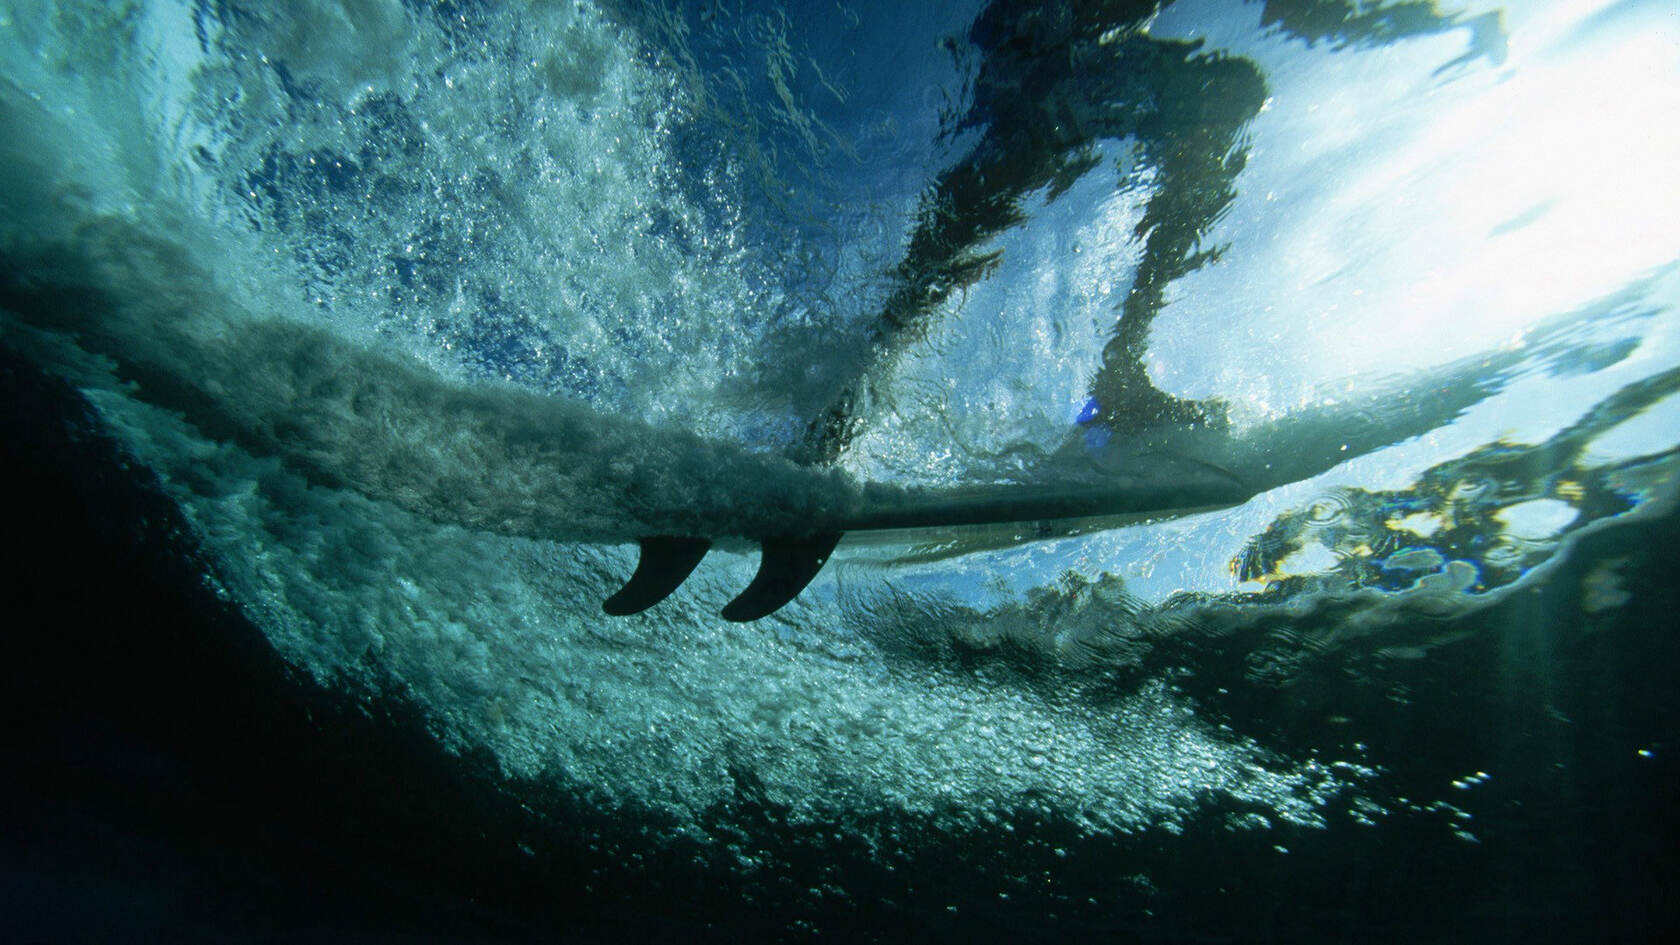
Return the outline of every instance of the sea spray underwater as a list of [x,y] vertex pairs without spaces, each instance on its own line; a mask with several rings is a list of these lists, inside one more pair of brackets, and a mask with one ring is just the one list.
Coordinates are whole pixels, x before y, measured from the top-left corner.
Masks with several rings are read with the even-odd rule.
[[[316,690],[371,707],[399,703],[475,776],[505,782],[546,827],[519,842],[605,846],[608,873],[637,876],[676,913],[727,924],[764,907],[786,935],[885,907],[1121,929],[1194,899],[1172,851],[1350,849],[1343,832],[1439,819],[1438,844],[1486,844],[1464,800],[1490,777],[1477,766],[1431,785],[1404,718],[1443,719],[1450,686],[1492,687],[1491,626],[1568,575],[1575,622],[1613,624],[1654,569],[1614,541],[1668,521],[1674,489],[1680,206],[1667,171],[1677,156],[1676,26],[1661,4],[1361,5],[1294,3],[968,4],[927,11],[762,5],[6,4],[0,99],[8,184],[0,211],[6,345],[93,405],[86,428],[156,474],[203,575]],[[638,534],[762,535],[884,489],[1011,488],[1076,475],[1081,481],[1241,483],[1241,505],[1157,521],[932,528],[849,541],[797,601],[756,624],[715,617],[753,574],[752,555],[714,552],[676,595],[636,618],[605,618],[599,606],[632,571]],[[953,853],[972,878],[922,902],[932,855],[966,839],[1004,851],[995,870]],[[681,899],[688,881],[729,891],[719,907]],[[1627,752],[1666,734],[1655,718]]]

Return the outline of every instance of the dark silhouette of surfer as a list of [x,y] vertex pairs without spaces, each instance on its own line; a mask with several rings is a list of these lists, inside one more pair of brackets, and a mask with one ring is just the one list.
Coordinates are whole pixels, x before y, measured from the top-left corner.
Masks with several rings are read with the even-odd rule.
[[[1021,198],[1044,189],[1052,200],[1102,162],[1094,145],[1101,139],[1132,139],[1138,166],[1152,172],[1153,192],[1133,235],[1143,243],[1141,259],[1089,391],[1090,400],[1079,421],[1110,433],[1126,434],[1164,426],[1223,425],[1226,413],[1220,402],[1177,399],[1153,386],[1144,361],[1151,326],[1170,282],[1220,256],[1220,247],[1206,245],[1205,236],[1236,195],[1236,179],[1247,161],[1243,130],[1264,104],[1269,91],[1260,69],[1247,59],[1203,51],[1201,42],[1155,38],[1146,29],[1163,4],[1151,0],[995,0],[973,22],[967,38],[981,55],[970,107],[954,131],[982,130],[971,152],[937,178],[924,197],[906,254],[892,273],[894,287],[871,330],[869,366],[810,425],[797,453],[801,462],[834,462],[857,431],[871,380],[920,334],[949,295],[976,282],[997,265],[999,253],[983,247],[1000,232],[1025,220]],[[1368,46],[1462,27],[1471,30],[1470,50],[1442,70],[1479,57],[1502,62],[1505,36],[1497,13],[1462,21],[1424,0],[1385,4],[1340,0],[1263,0],[1261,25],[1310,44]]]

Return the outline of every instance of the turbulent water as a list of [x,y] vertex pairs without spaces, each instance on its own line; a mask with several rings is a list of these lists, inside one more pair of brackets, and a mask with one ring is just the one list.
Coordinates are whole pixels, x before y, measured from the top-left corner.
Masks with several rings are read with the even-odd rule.
[[[779,895],[764,864],[800,851],[893,868],[952,838],[1062,824],[1057,857],[1136,836],[1272,844],[1425,811],[1461,845],[1482,841],[1462,799],[1491,777],[1474,767],[1411,797],[1403,758],[1382,742],[1431,669],[1463,658],[1480,618],[1570,574],[1578,619],[1606,621],[1631,600],[1635,556],[1576,548],[1671,513],[1680,456],[1680,21],[1662,0],[1463,4],[1295,2],[823,4],[397,2],[26,2],[0,1],[1,342],[90,402],[94,425],[150,471],[181,515],[204,582],[236,607],[300,675],[361,705],[410,704],[435,742],[559,820],[633,819],[614,855],[701,859],[750,905]],[[1116,478],[1186,460],[1256,486],[1240,506],[1140,523],[927,530],[851,537],[795,603],[754,624],[715,616],[757,567],[753,554],[716,552],[673,598],[635,618],[605,618],[599,607],[635,567],[634,537],[669,522],[750,537],[765,508],[814,515],[880,487],[1030,486],[1052,472]],[[988,880],[987,903],[1037,902],[1038,865]],[[1102,866],[1148,909],[1172,871]],[[1373,696],[1359,709],[1334,703],[1348,685]],[[844,876],[808,899],[846,900]]]

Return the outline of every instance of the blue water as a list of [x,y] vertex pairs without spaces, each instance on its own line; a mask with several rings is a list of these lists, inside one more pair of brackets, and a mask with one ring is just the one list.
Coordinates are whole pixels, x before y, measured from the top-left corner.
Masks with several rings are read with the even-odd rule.
[[[1089,4],[221,3],[0,3],[0,274],[8,466],[22,475],[5,569],[15,610],[6,749],[15,761],[4,908],[43,940],[802,939],[1138,937],[1171,941],[1639,937],[1657,930],[1674,831],[1665,799],[1676,725],[1669,635],[1680,372],[1680,131],[1680,28],[1664,3],[1352,4],[1323,0]],[[1077,487],[1156,496],[1147,514],[852,533],[792,604],[746,625],[717,616],[755,574],[755,540],[914,498],[918,511]],[[648,534],[700,534],[720,544],[670,599],[633,618],[601,614]]]

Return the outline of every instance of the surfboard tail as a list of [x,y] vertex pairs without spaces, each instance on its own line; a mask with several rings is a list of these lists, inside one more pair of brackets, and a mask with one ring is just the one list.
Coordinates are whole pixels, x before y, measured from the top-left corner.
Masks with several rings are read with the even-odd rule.
[[794,599],[819,573],[842,537],[841,532],[826,532],[798,538],[778,537],[763,539],[760,567],[750,585],[721,611],[725,619],[736,622],[748,622],[769,615]]
[[[733,622],[750,622],[765,617],[791,602],[817,576],[844,534],[840,532],[826,532],[805,536],[778,536],[762,539],[760,567],[748,587],[724,608],[721,616]],[[639,613],[663,601],[687,580],[710,549],[713,542],[705,538],[685,536],[648,536],[639,540],[640,552],[637,568],[623,588],[603,602],[603,611],[610,616],[626,616]]]
[[710,539],[681,536],[649,536],[639,539],[640,555],[636,570],[625,585],[603,603],[603,611],[610,616],[626,616],[641,612],[661,602],[677,589],[697,567],[712,545]]

